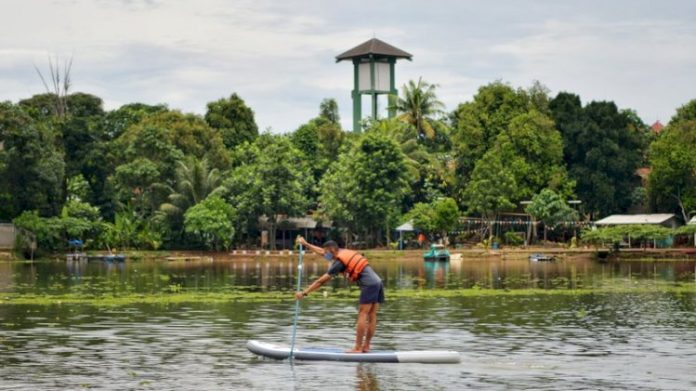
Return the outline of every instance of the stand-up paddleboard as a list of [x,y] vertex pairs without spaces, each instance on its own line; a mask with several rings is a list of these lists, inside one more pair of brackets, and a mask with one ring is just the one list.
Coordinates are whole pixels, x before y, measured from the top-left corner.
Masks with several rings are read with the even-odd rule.
[[[428,364],[447,363],[459,363],[461,359],[459,353],[454,351],[374,351],[368,353],[346,353],[345,350],[334,348],[319,348],[309,347],[305,348],[295,347],[293,354],[293,358],[299,360],[363,362],[402,363],[424,363]],[[279,345],[253,340],[249,340],[247,344],[248,350],[255,354],[279,360],[290,358],[290,347],[286,345]]]

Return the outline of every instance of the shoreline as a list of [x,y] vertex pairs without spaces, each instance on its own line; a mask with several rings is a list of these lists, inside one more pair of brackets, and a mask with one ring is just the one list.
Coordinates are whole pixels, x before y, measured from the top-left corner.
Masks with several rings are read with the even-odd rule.
[[[656,249],[654,248],[640,248],[622,249],[614,254],[607,248],[575,248],[531,246],[529,247],[506,247],[496,250],[481,248],[473,248],[449,249],[451,254],[457,256],[463,261],[470,261],[499,258],[506,260],[526,259],[530,254],[541,253],[557,256],[561,258],[588,257],[596,258],[599,253],[608,254],[610,259],[619,258],[623,260],[640,259],[696,259],[696,247],[690,247]],[[124,254],[129,260],[152,259],[160,259],[164,261],[181,261],[214,260],[218,258],[293,258],[298,256],[297,250],[233,250],[222,252],[199,250],[127,250],[113,253]],[[402,250],[380,249],[367,249],[361,250],[368,258],[373,257],[383,259],[396,258],[405,258],[412,259],[421,257],[426,250],[416,249]],[[0,262],[5,261],[15,262],[30,261],[16,256],[12,250],[0,250]],[[35,258],[35,261],[56,260],[64,261],[69,253],[57,253]],[[101,256],[109,254],[107,250],[93,250],[82,253],[88,256]],[[314,257],[313,253],[305,252],[305,256]]]

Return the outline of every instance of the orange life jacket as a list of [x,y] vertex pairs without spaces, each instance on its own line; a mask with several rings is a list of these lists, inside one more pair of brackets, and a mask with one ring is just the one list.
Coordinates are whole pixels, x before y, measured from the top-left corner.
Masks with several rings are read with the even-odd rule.
[[336,258],[343,263],[346,267],[344,273],[350,281],[357,281],[361,272],[368,264],[368,260],[361,254],[356,251],[345,249],[339,249],[338,253]]

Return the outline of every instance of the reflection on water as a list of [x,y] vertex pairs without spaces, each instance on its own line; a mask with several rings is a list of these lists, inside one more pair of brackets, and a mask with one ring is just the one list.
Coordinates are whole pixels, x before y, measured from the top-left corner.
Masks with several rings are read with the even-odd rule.
[[[582,294],[390,299],[382,306],[373,348],[405,350],[452,349],[462,353],[461,365],[365,364],[330,362],[281,362],[255,357],[244,348],[247,340],[253,338],[282,343],[289,340],[293,314],[293,302],[245,302],[149,305],[137,304],[118,307],[55,304],[42,306],[0,304],[0,390],[69,389],[93,388],[110,390],[139,389],[326,390],[539,389],[693,390],[696,386],[693,370],[696,353],[696,293],[610,293],[598,291]],[[196,262],[149,260],[123,263],[73,262],[0,263],[0,292],[58,294],[153,293],[180,290],[293,290],[295,259],[288,258],[219,258]],[[602,265],[584,258],[548,263],[496,259],[427,264],[414,255],[397,261],[374,255],[370,261],[390,289],[478,287],[500,289],[544,288],[549,289],[588,288],[614,284],[649,285],[659,283],[675,284],[694,281],[695,261],[616,262]],[[315,300],[303,300],[298,332],[298,345],[350,347],[353,338],[356,308],[352,302]],[[315,277],[326,271],[327,263],[317,257],[307,257],[304,279]],[[338,289],[344,282],[337,278],[332,282]]]
[[[2,273],[0,291],[53,294],[64,293],[88,293],[93,294],[119,292],[149,293],[188,290],[223,291],[231,289],[257,290],[291,290],[296,282],[296,259],[291,257],[275,258],[222,258],[212,260],[168,262],[154,259],[121,263],[117,262],[53,261],[30,263],[4,263],[7,273]],[[556,262],[529,262],[523,259],[511,260],[494,259],[473,261],[425,262],[413,255],[398,259],[381,259],[378,254],[371,257],[371,264],[384,280],[388,289],[429,288],[464,288],[521,289],[528,288],[561,289],[591,288],[629,282],[695,282],[696,260],[623,261],[601,264],[588,259],[563,260]],[[305,281],[323,274],[328,264],[318,257],[306,257],[303,277]],[[345,281],[336,278],[332,283],[336,288],[345,285]]]
[[[136,305],[110,309],[86,306],[38,306],[0,305],[0,389],[68,389],[91,388],[114,390],[133,389],[373,390],[486,389],[552,389],[691,390],[694,386],[693,368],[696,351],[696,294],[591,294],[575,296],[522,296],[432,299],[402,299],[384,304],[374,349],[422,350],[427,349],[453,349],[462,353],[462,364],[432,366],[417,364],[369,364],[297,361],[293,364],[255,357],[244,348],[249,338],[288,343],[294,309],[291,303],[242,303],[179,305]],[[298,345],[350,347],[352,341],[355,307],[342,302],[303,301],[298,333]]]

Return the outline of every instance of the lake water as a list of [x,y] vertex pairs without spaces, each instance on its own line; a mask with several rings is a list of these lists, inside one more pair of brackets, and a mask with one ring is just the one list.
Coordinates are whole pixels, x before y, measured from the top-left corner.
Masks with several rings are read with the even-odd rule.
[[[0,305],[0,389],[161,389],[302,390],[549,389],[694,390],[696,386],[696,290],[674,291],[665,287],[694,284],[696,261],[621,261],[604,264],[581,258],[545,263],[495,259],[426,265],[415,256],[398,262],[375,253],[370,260],[387,285],[387,302],[382,309],[373,349],[453,349],[462,353],[461,365],[373,364],[274,361],[255,357],[244,348],[248,339],[287,343],[290,337],[293,312],[293,301],[233,301],[226,303],[210,303],[103,306],[97,304]],[[213,261],[179,262],[148,260],[116,264],[51,261],[33,263],[0,263],[0,296],[13,294],[56,295],[76,293],[91,295],[136,293],[145,294],[190,291],[223,292],[229,290],[291,292],[294,284],[295,258],[217,258]],[[298,345],[350,347],[354,331],[355,301],[311,298],[302,302],[298,334]],[[498,289],[502,294],[435,298],[401,297],[389,301],[390,292],[415,290],[469,288]],[[506,295],[503,291],[534,288],[558,291],[584,287],[583,293],[545,294],[535,289],[524,295]],[[321,275],[327,264],[318,258],[307,257],[305,270],[310,277]],[[345,290],[344,282],[337,278],[328,292]],[[612,292],[610,286],[637,287],[633,290]]]

